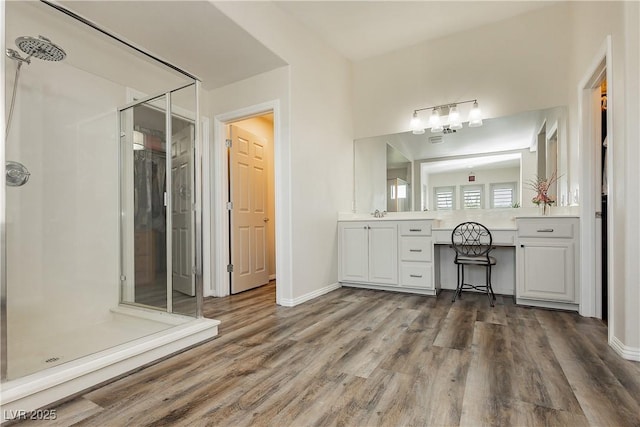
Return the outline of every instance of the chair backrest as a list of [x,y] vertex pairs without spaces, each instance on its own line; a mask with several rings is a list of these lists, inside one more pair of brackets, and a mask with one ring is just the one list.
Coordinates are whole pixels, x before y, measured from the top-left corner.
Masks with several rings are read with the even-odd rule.
[[451,236],[453,249],[456,251],[456,259],[458,255],[467,256],[478,256],[487,255],[493,249],[491,232],[482,224],[475,222],[465,222],[456,226],[453,231]]

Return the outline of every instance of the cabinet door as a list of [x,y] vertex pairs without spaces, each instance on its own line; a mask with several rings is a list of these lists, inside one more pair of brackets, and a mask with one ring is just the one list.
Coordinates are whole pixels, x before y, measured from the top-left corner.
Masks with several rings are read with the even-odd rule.
[[339,226],[339,281],[343,281],[368,282],[368,224],[353,222],[355,223],[341,223]]
[[529,240],[525,241],[521,240],[521,246],[519,250],[519,263],[518,298],[539,299],[564,302],[575,302],[574,259],[574,242],[560,241],[539,241]]
[[397,223],[381,222],[379,223],[369,223],[369,281],[373,283],[396,285],[398,284],[398,250]]

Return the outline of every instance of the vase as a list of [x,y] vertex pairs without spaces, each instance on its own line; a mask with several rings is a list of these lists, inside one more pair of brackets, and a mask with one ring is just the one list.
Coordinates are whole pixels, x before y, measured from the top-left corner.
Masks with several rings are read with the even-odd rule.
[[543,203],[542,203],[538,205],[539,207],[539,212],[541,216],[549,216],[551,213],[551,205]]

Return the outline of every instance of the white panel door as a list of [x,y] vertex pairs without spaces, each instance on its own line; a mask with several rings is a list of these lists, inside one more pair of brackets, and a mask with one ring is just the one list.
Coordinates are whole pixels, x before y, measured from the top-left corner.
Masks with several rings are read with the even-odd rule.
[[398,285],[398,243],[397,224],[389,222],[380,222],[378,223],[369,223],[369,281],[375,283],[393,285]]
[[229,152],[230,199],[233,205],[230,216],[231,228],[230,240],[231,244],[231,262],[233,269],[231,276],[231,293],[234,294],[266,284],[269,280],[266,231],[267,215],[267,189],[265,147],[265,142],[258,137],[236,126],[231,125],[230,130],[232,145]]
[[195,278],[192,272],[192,236],[193,224],[192,205],[193,185],[191,180],[192,176],[194,129],[191,125],[173,135],[171,148],[172,162],[172,204],[171,208],[172,216],[172,267],[173,289],[191,296],[195,296]]

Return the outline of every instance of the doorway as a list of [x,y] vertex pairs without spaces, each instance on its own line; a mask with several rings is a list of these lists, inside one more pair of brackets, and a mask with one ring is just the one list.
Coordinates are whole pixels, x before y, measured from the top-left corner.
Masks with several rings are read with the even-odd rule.
[[[611,339],[614,328],[610,301],[614,300],[615,271],[612,267],[615,257],[615,247],[612,243],[612,239],[615,234],[615,224],[611,215],[607,215],[607,208],[614,205],[614,200],[615,176],[613,172],[612,151],[615,147],[612,123],[612,106],[613,92],[611,84],[611,38],[608,36],[584,77],[578,85],[580,130],[579,147],[581,155],[580,213],[581,219],[580,245],[583,260],[581,274],[582,287],[581,292],[580,313],[584,316],[600,318],[606,321],[609,327],[609,339]],[[603,91],[606,87],[606,102],[603,98]],[[576,186],[574,200],[578,201]]]
[[276,278],[275,241],[274,131],[273,113],[270,112],[226,124],[227,172],[228,252],[229,293],[234,294],[265,285]]
[[599,137],[596,141],[596,228],[598,242],[596,242],[597,248],[596,255],[600,261],[600,270],[596,279],[600,278],[600,284],[598,285],[601,290],[601,317],[604,322],[608,322],[608,230],[607,226],[608,216],[607,212],[608,208],[608,174],[607,161],[608,139],[607,100],[607,82],[606,75],[600,86],[596,91],[601,92],[596,115],[600,117],[599,124],[600,132],[598,133]]

